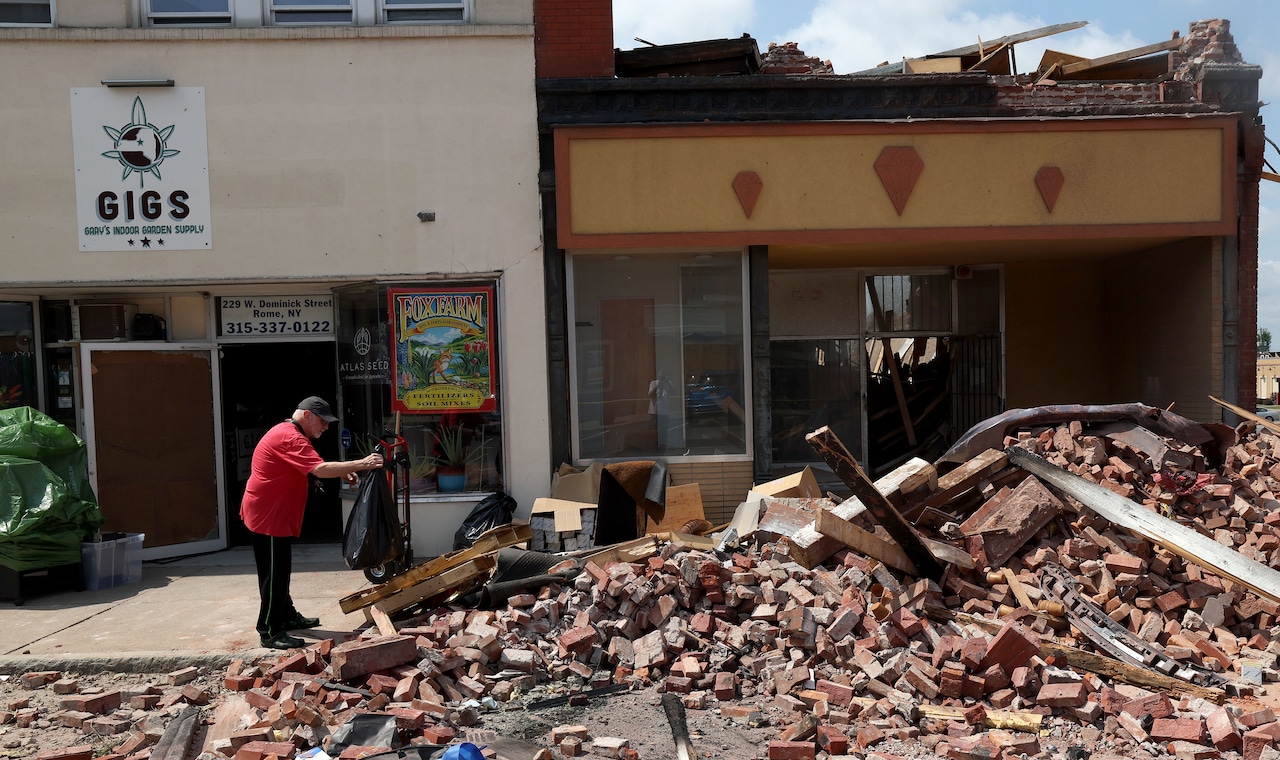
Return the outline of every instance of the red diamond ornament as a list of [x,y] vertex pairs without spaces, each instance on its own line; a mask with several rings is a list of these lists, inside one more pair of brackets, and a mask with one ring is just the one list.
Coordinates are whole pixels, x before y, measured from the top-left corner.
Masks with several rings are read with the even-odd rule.
[[1047,209],[1051,214],[1055,205],[1065,181],[1063,173],[1058,166],[1043,166],[1038,171],[1035,177],[1035,182]]
[[874,164],[877,173],[899,216],[901,216],[925,165],[913,146],[890,146],[884,148]]
[[747,218],[751,217],[755,206],[763,187],[763,182],[755,171],[740,171],[732,182],[732,187]]

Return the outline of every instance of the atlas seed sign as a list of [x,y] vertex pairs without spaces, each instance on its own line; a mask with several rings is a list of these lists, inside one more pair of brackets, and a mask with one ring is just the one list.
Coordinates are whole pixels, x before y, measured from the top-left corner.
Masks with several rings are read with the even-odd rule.
[[78,237],[81,251],[174,250],[206,250],[211,248],[207,146],[203,88],[149,88],[145,90],[116,88],[75,88],[71,90],[73,143],[76,179]]

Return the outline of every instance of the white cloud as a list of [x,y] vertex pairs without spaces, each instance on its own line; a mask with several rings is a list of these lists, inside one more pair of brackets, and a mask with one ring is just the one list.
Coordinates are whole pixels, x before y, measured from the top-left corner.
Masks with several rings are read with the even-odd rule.
[[756,18],[755,3],[751,0],[613,0],[614,40],[615,47],[625,50],[644,46],[633,38],[638,37],[658,45],[674,44],[701,40],[739,37],[745,33],[751,33]]

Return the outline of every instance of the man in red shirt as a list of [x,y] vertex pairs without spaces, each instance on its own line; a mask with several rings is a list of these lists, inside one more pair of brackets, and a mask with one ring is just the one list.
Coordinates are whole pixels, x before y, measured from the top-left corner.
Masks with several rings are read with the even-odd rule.
[[280,649],[304,646],[305,641],[291,635],[287,631],[316,627],[320,619],[302,616],[295,608],[290,594],[292,540],[300,534],[308,491],[308,475],[324,478],[340,477],[352,484],[358,483],[357,472],[380,468],[384,461],[376,452],[360,460],[348,462],[325,462],[311,445],[337,418],[323,399],[313,396],[301,401],[291,418],[272,427],[256,446],[240,512],[242,519],[250,531],[258,577],[261,605],[256,627],[264,647]]

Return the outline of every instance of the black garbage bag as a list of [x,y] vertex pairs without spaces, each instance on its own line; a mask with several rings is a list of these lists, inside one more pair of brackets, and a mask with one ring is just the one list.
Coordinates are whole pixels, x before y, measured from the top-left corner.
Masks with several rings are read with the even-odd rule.
[[509,523],[517,505],[514,499],[503,491],[489,495],[474,507],[455,534],[453,548],[457,550],[469,548],[480,535],[495,527]]
[[331,734],[326,750],[326,754],[336,757],[344,750],[353,746],[365,746],[399,748],[402,744],[394,715],[367,713],[354,715]]
[[345,527],[343,545],[343,557],[349,568],[362,570],[378,566],[397,557],[401,550],[397,543],[399,528],[395,503],[385,469],[378,469],[362,473],[356,500]]

